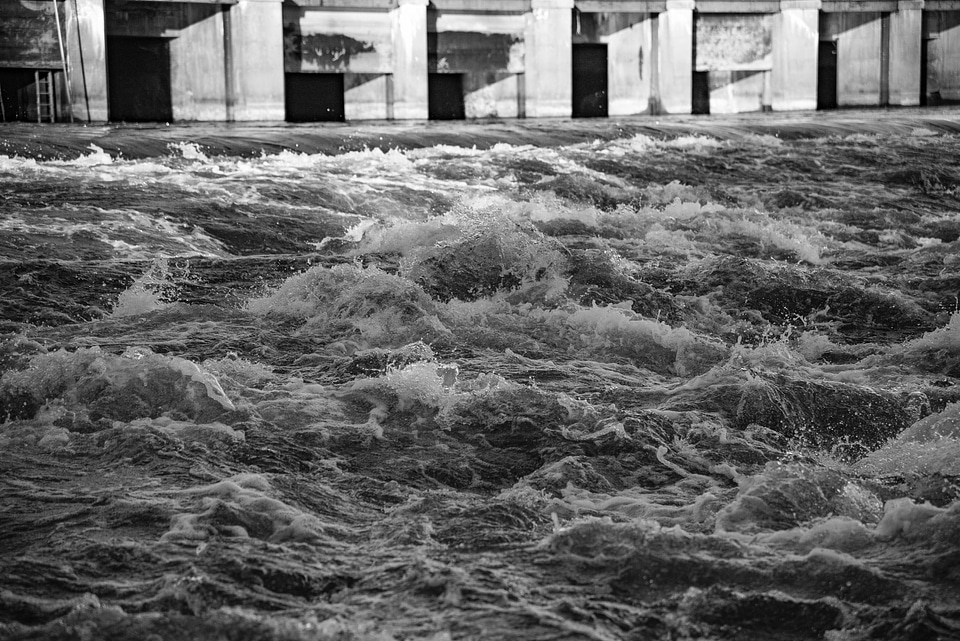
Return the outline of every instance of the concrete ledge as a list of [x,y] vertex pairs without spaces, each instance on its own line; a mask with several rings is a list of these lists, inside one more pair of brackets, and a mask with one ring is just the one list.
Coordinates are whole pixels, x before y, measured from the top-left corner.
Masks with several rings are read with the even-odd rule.
[[732,13],[739,14],[762,13],[777,13],[780,9],[780,0],[698,0],[695,7],[699,13]]
[[308,7],[336,8],[365,9],[369,10],[374,9],[379,10],[396,8],[398,4],[397,0],[285,0],[297,6]]
[[780,10],[820,10],[823,3],[819,0],[780,0]]
[[431,4],[441,11],[466,11],[478,13],[502,12],[511,13],[522,13],[530,10],[531,6],[530,0],[432,0]]
[[666,0],[578,0],[575,4],[577,9],[586,13],[659,13],[665,10],[666,6]]
[[856,1],[844,0],[840,1],[834,0],[823,0],[821,10],[826,13],[845,13],[868,12],[894,12],[898,10],[898,0],[876,0]]
[[547,9],[573,9],[574,5],[574,0],[530,0],[531,9],[536,9],[540,8]]
[[924,4],[924,9],[930,11],[951,11],[960,10],[960,0],[926,0]]

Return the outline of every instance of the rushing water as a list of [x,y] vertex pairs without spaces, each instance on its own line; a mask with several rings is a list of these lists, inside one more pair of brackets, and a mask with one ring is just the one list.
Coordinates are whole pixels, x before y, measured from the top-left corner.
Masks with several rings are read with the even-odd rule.
[[9,127],[0,133],[0,639],[816,639],[957,639],[960,631],[960,111],[873,112],[712,119],[286,127]]

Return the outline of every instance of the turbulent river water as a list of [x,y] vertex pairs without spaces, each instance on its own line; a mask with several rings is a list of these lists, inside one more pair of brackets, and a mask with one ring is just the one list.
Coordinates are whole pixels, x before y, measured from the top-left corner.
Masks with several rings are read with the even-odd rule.
[[958,639],[960,631],[960,110],[875,111],[790,116],[341,126],[105,127],[8,125],[0,130],[0,633],[2,639],[284,640],[525,639]]

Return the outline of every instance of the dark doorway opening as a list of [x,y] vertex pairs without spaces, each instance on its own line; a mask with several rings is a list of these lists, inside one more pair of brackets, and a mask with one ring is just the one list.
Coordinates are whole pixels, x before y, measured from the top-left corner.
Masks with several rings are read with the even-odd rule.
[[838,105],[837,86],[837,70],[838,66],[837,43],[833,41],[820,41],[818,49],[818,72],[817,95],[817,109],[836,109]]
[[921,45],[920,70],[920,106],[927,106],[931,103],[928,98],[929,50],[929,44],[930,40],[927,38],[921,38]]
[[572,117],[608,117],[608,69],[607,44],[574,43],[572,47]]
[[432,120],[456,120],[465,118],[465,106],[462,74],[430,73],[428,77],[428,117]]
[[694,71],[692,77],[692,114],[705,115],[710,114],[710,99],[709,72],[705,71]]
[[286,121],[294,122],[345,121],[345,100],[344,75],[340,73],[286,73],[285,78],[285,107]]
[[173,119],[169,45],[168,40],[163,38],[133,37],[107,37],[107,60],[109,99],[109,116],[111,121],[144,122],[168,122]]
[[0,121],[8,122],[13,121],[53,122],[55,105],[53,91],[54,73],[44,70],[7,68],[9,69],[0,69]]
[[832,40],[821,41],[817,54],[817,109],[837,109],[837,42]]

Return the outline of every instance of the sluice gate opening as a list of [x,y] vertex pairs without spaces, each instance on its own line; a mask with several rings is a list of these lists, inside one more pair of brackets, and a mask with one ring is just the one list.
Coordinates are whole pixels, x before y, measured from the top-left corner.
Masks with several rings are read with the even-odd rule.
[[56,70],[38,69],[0,69],[0,122],[14,122],[19,121],[28,122],[49,123],[57,121],[61,111],[57,101],[62,93],[62,72]]
[[465,120],[464,82],[462,74],[438,73],[430,73],[428,77],[428,119],[433,120]]
[[340,73],[285,73],[285,112],[287,121],[293,122],[345,121],[345,112],[344,75]]
[[607,117],[609,112],[608,87],[608,53],[606,44],[576,43],[572,45],[572,117]]
[[140,122],[168,122],[173,120],[173,102],[171,84],[170,46],[167,39],[150,37],[114,37],[107,38],[107,61],[109,96],[109,112],[111,121]]

